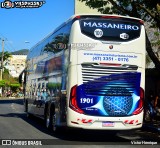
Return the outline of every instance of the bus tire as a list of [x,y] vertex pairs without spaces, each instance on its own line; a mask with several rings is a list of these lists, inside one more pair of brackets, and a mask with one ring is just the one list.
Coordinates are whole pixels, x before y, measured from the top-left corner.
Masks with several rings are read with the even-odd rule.
[[50,118],[51,124],[50,125],[51,129],[55,134],[58,130],[58,127],[56,125],[57,115],[56,117],[55,108],[53,107],[51,107],[50,114]]

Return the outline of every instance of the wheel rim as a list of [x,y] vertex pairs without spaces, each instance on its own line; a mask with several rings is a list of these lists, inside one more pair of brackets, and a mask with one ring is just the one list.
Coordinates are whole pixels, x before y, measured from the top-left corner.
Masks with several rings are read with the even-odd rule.
[[48,115],[46,115],[46,127],[49,128],[50,122],[50,116]]

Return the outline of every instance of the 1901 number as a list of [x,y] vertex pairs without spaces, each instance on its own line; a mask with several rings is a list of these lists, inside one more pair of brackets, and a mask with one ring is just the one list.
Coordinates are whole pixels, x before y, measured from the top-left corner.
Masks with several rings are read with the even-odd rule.
[[84,103],[93,104],[93,98],[81,98],[80,101],[80,103]]

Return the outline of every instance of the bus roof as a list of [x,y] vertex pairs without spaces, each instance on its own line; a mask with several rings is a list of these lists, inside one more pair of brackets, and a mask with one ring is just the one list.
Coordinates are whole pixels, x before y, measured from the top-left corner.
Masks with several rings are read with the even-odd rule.
[[[75,14],[77,15],[72,15],[69,20],[71,20],[75,18],[82,17],[95,17],[93,16],[98,17],[99,17],[103,16],[105,18],[104,16],[109,16],[107,17],[111,16],[110,17],[125,18],[139,20],[143,21],[142,20],[142,19],[134,17],[120,15],[114,14]],[[67,20],[66,22],[68,22]]]

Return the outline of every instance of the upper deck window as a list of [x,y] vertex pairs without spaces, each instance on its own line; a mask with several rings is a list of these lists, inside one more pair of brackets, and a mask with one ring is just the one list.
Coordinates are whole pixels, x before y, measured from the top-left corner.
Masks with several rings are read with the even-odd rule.
[[101,19],[93,18],[82,18],[84,19],[80,19],[80,23],[81,31],[83,34],[87,36],[97,40],[108,41],[126,42],[127,41],[133,40],[139,37],[141,32],[141,24],[135,21],[129,20],[131,19],[125,20],[118,18],[107,19],[99,18]]

